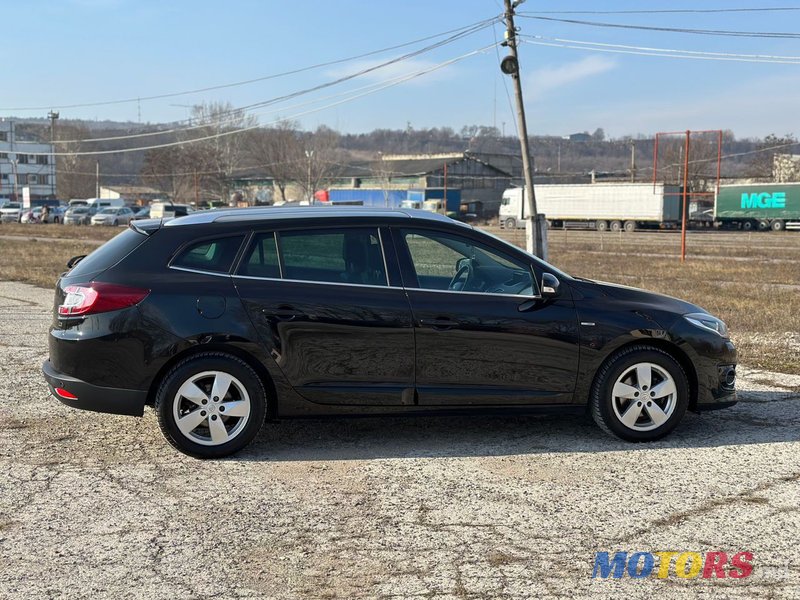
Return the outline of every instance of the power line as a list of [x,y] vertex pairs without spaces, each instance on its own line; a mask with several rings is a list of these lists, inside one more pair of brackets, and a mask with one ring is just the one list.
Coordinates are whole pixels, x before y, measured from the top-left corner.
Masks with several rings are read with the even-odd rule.
[[53,109],[66,109],[104,106],[170,98],[247,85],[288,76],[356,60],[395,50],[454,33],[493,23],[499,17],[493,17],[458,28],[431,35],[407,42],[364,53],[283,72],[235,82],[176,92],[122,99],[71,104],[60,104],[31,107],[0,107],[0,111],[33,111]]
[[213,126],[219,126],[225,124],[225,118],[235,119],[245,115],[246,111],[275,104],[333,86],[418,56],[452,43],[494,24],[495,19],[491,19],[488,23],[472,26],[443,40],[416,50],[330,81],[297,91],[270,99],[220,112],[214,115],[215,120],[193,126],[167,129],[144,133],[98,138],[89,138],[78,140],[68,140],[56,141],[60,144],[77,143],[92,143],[133,139],[190,131],[206,129]]
[[606,28],[626,29],[652,31],[718,36],[790,39],[800,39],[800,33],[782,32],[764,32],[698,29],[670,27],[662,27],[600,22],[529,15],[519,15],[525,18],[551,22],[556,22]]
[[705,9],[650,9],[628,10],[587,10],[581,11],[577,10],[571,11],[530,11],[516,13],[521,16],[527,16],[551,14],[563,15],[576,14],[601,14],[605,15],[616,14],[692,14],[731,13],[739,13],[795,11],[800,11],[800,7],[767,7],[765,8],[727,8]]
[[[253,130],[262,127],[261,123],[196,138],[155,145],[111,150],[80,152],[30,152],[29,155],[34,156],[42,155],[47,156],[94,156],[126,153],[181,146],[238,134]],[[440,63],[428,68],[392,80],[379,87],[324,106],[313,109],[288,117],[293,118],[321,111],[400,84],[441,69],[493,48],[496,44],[491,44]],[[275,120],[271,124],[276,124],[286,119]]]
[[534,35],[519,35],[527,43],[536,45],[601,52],[645,56],[713,61],[754,63],[775,64],[800,64],[800,56],[781,56],[707,52],[699,51],[664,48],[658,48],[594,42],[556,38]]

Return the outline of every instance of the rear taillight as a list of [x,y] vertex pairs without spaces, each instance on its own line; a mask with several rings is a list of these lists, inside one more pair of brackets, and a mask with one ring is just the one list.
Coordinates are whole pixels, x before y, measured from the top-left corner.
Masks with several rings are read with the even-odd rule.
[[150,290],[100,282],[92,282],[88,284],[66,286],[64,290],[66,294],[64,301],[58,308],[58,315],[63,316],[79,316],[112,311],[134,306],[143,300],[149,294]]

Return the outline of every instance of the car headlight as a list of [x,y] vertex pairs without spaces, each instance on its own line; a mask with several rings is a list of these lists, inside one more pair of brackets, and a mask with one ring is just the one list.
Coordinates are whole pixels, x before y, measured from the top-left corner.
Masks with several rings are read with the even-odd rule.
[[726,325],[722,320],[707,313],[693,313],[684,315],[684,318],[692,324],[703,329],[710,330],[718,334],[724,338],[728,338],[728,331]]

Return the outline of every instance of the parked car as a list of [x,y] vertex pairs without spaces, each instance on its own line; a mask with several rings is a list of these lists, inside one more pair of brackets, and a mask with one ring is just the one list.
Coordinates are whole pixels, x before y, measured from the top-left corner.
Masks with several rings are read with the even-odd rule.
[[22,208],[22,204],[18,202],[8,202],[0,210],[0,221],[4,223],[11,222],[19,222],[21,219],[23,209]]
[[134,212],[132,220],[150,219],[150,206],[147,207],[143,207],[138,210]]
[[68,208],[63,218],[63,223],[66,225],[89,225],[91,218],[95,212],[87,205],[73,205]]
[[574,277],[495,237],[435,213],[421,211],[307,207],[205,211],[180,219],[139,221],[85,258],[76,257],[56,285],[54,319],[49,336],[49,358],[43,365],[44,376],[56,398],[75,408],[142,416],[145,404],[154,406],[164,437],[181,452],[200,458],[227,456],[248,445],[266,418],[349,415],[568,411],[589,412],[603,430],[630,441],[657,440],[673,430],[686,412],[724,408],[735,403],[736,352],[723,322],[695,305],[656,293]]
[[116,226],[130,223],[133,216],[133,212],[130,208],[124,207],[112,207],[104,208],[91,217],[91,225],[97,225]]
[[189,215],[196,210],[189,205],[185,204],[176,204],[169,202],[155,201],[150,204],[150,214],[152,218],[157,218],[166,220]]
[[65,211],[64,207],[49,207],[47,215],[44,219],[43,216],[43,206],[37,206],[28,211],[23,213],[20,220],[21,223],[59,223],[63,220]]

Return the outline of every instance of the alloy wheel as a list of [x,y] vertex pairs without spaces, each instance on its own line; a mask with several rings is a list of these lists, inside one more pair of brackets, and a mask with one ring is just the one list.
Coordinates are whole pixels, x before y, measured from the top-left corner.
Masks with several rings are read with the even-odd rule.
[[617,419],[626,427],[635,431],[650,431],[659,427],[669,420],[676,408],[678,394],[675,380],[663,367],[649,362],[641,362],[633,365],[625,370],[616,380],[612,389],[612,406]]
[[216,446],[227,443],[238,436],[244,429],[250,417],[251,409],[250,397],[245,387],[239,379],[223,371],[205,371],[193,375],[183,383],[173,399],[173,417],[178,429],[183,436],[195,443],[207,446]]

